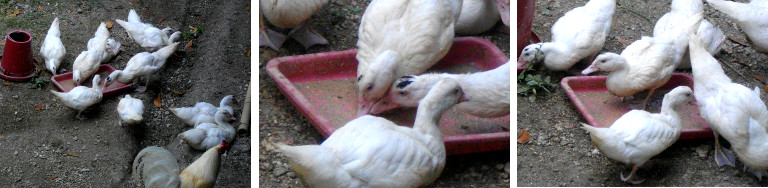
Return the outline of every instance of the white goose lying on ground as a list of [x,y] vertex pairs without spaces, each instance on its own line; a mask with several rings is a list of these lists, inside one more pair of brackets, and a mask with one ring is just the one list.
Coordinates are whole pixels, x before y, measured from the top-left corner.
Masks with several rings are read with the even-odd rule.
[[105,52],[102,57],[98,58],[100,63],[105,63],[108,61],[118,53],[121,44],[112,38],[109,38],[110,35],[105,23],[102,22],[95,33],[93,38],[89,39],[87,45],[87,49],[91,49],[97,47],[97,42],[104,38],[108,38]]
[[708,4],[721,12],[722,12],[734,19],[748,37],[749,41],[754,49],[760,52],[768,53],[768,34],[768,0],[751,0],[749,4],[720,0],[707,0]]
[[398,78],[407,75],[419,74],[427,70],[445,55],[451,47],[454,36],[454,21],[458,19],[461,7],[461,0],[448,1],[444,0],[374,0],[368,6],[363,15],[359,30],[358,50],[356,58],[358,62],[357,76],[358,110],[358,115],[368,114],[373,105],[385,96],[392,83]]
[[215,119],[214,116],[219,109],[227,110],[230,114],[234,114],[232,104],[236,102],[232,95],[227,95],[220,101],[219,108],[209,103],[203,102],[198,102],[192,107],[184,107],[178,108],[174,107],[170,109],[173,114],[180,118],[184,123],[188,125],[193,126],[203,123],[215,123]]
[[215,183],[221,163],[221,155],[229,148],[229,144],[225,140],[219,145],[208,150],[192,163],[179,173],[180,169],[175,157],[167,150],[163,148],[152,146],[142,149],[137,155],[133,163],[132,174],[134,183],[140,186],[145,187],[213,187]]
[[140,87],[138,92],[143,92],[148,86],[151,76],[157,71],[163,67],[168,57],[174,53],[176,49],[176,46],[180,43],[176,42],[152,53],[146,52],[142,52],[135,55],[129,60],[126,66],[123,70],[114,70],[106,79],[108,85],[116,81],[122,83],[129,83],[143,76],[146,77],[146,83],[145,87]]
[[[765,176],[768,165],[768,110],[765,104],[760,98],[759,88],[749,89],[741,84],[733,83],[724,72],[718,61],[707,52],[702,45],[691,39],[690,48],[695,94],[697,99],[701,104],[700,109],[701,115],[708,123],[712,129],[715,137],[715,158],[718,166],[729,165],[734,166],[735,161],[732,153],[726,149],[721,147],[719,143],[718,135],[722,135],[730,143],[733,150],[744,164],[746,169],[754,174],[760,179]],[[691,36],[691,38],[698,38],[698,36]]]
[[612,22],[612,16],[616,8],[616,4],[615,0],[590,0],[585,6],[575,8],[567,13],[556,21],[552,27],[551,31],[552,35],[552,41],[533,44],[526,46],[521,53],[518,60],[518,66],[523,66],[530,62],[535,63],[543,61],[546,67],[552,70],[560,71],[568,69],[581,60],[591,56],[593,57],[598,54],[603,47]]
[[128,94],[126,94],[125,97],[120,100],[118,104],[117,110],[121,120],[118,125],[122,126],[124,121],[126,125],[134,125],[140,123],[143,119],[143,111],[144,107],[142,101],[138,99],[132,97]]
[[628,177],[624,177],[623,172],[621,176],[622,181],[638,184],[645,180],[634,180],[636,170],[652,157],[660,153],[670,146],[677,140],[681,133],[682,126],[680,116],[675,109],[682,104],[693,101],[693,92],[688,86],[679,86],[664,96],[660,113],[654,114],[641,110],[632,110],[623,115],[608,128],[596,128],[586,124],[582,123],[584,129],[588,131],[593,142],[603,154],[612,159],[617,160],[623,163],[634,165],[633,169]]
[[[655,37],[659,37],[669,32],[684,32],[686,35],[678,39],[688,41],[687,35],[687,31],[675,30],[675,26],[685,24],[685,21],[690,17],[704,10],[704,6],[701,0],[673,0],[671,6],[671,11],[660,18],[657,22],[654,28],[653,35]],[[697,31],[702,35],[701,42],[707,46],[707,50],[712,54],[716,54],[720,50],[725,38],[723,31],[715,27],[705,19],[701,21]],[[677,67],[679,69],[687,69],[691,68],[689,54],[687,46],[681,46],[685,52],[681,60],[674,61],[679,63]]]
[[51,91],[65,106],[78,110],[77,118],[82,120],[86,118],[81,118],[80,115],[86,108],[97,103],[101,102],[103,96],[102,91],[103,83],[101,82],[101,78],[98,74],[94,76],[92,82],[92,87],[90,88],[83,86],[78,86],[66,93],[59,92],[51,90]]
[[460,103],[456,105],[459,110],[475,116],[484,117],[498,117],[509,115],[510,99],[509,91],[510,87],[510,67],[509,62],[492,70],[468,74],[456,74],[438,73],[426,74],[415,76],[404,76],[395,81],[384,99],[375,104],[371,111],[372,114],[378,114],[399,107],[416,107],[421,99],[425,97],[428,91],[439,81],[443,78],[452,78],[457,80],[463,91],[473,98],[469,101]]
[[52,23],[41,46],[40,52],[45,60],[45,67],[54,75],[58,75],[57,70],[66,53],[66,50],[60,38],[61,33],[59,29],[59,19],[57,16]]
[[450,78],[445,78],[436,84],[420,103],[417,111],[416,118],[413,128],[399,126],[386,119],[368,115],[357,118],[349,122],[337,130],[320,145],[290,146],[274,142],[277,150],[286,156],[294,169],[312,187],[412,187],[423,186],[432,182],[438,177],[444,168],[446,153],[442,135],[437,124],[442,114],[462,99],[463,93],[457,81]]
[[194,149],[199,150],[205,150],[220,144],[222,140],[230,142],[234,139],[235,133],[235,128],[227,120],[236,120],[233,115],[226,110],[220,108],[215,115],[215,123],[202,123],[195,126],[194,128],[179,134],[178,137],[184,142]]
[[[329,0],[304,0],[300,1],[288,0],[260,0],[260,22],[265,18],[274,26],[285,29],[294,28],[289,32],[288,36],[293,38],[304,47],[307,48],[317,44],[328,44],[327,40],[315,31],[311,29],[311,16],[326,4]],[[285,40],[287,38],[278,32],[268,29],[264,23],[260,23],[260,46],[267,46],[277,51]]]
[[175,42],[179,39],[181,35],[180,31],[175,32],[169,36],[163,31],[155,27],[150,24],[141,22],[139,17],[135,10],[131,9],[128,16],[127,21],[116,19],[116,22],[124,28],[130,37],[136,41],[142,48],[148,52],[153,52],[161,48],[166,45],[169,45]]
[[[599,56],[594,60],[590,66],[582,71],[583,75],[598,71],[605,71],[610,72],[606,81],[606,86],[610,93],[616,96],[623,97],[631,96],[643,90],[650,89],[650,91],[642,103],[640,109],[644,109],[648,100],[656,89],[667,83],[677,65],[675,61],[680,60],[685,51],[685,46],[687,46],[687,40],[682,40],[680,36],[688,34],[685,32],[667,32],[667,34],[657,37],[642,37],[642,39],[634,42],[623,50],[620,55],[613,53],[606,53]],[[689,18],[685,24],[680,24],[673,30],[680,31],[694,32],[698,26],[704,15],[701,12]]]

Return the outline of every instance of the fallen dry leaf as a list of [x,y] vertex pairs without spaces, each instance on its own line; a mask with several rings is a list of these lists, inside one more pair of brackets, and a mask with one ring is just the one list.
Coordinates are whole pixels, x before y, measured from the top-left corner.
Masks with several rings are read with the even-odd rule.
[[632,41],[625,40],[620,38],[617,38],[617,42],[618,42],[624,45],[627,45],[632,43]]
[[727,36],[728,39],[744,46],[751,47],[751,45],[746,42],[743,41],[739,39],[733,37],[729,35],[730,36]]
[[197,33],[197,28],[190,25],[188,27],[190,28],[192,33]]
[[155,99],[154,100],[153,102],[156,107],[161,108],[162,108],[161,98],[159,97]]
[[161,18],[157,21],[162,22],[165,20],[162,18]]
[[757,79],[764,84],[766,84],[766,81],[764,77],[762,76],[751,73],[749,75]]
[[171,89],[172,92],[178,95],[183,95],[187,92],[186,91],[184,92],[176,91],[178,90]]
[[112,22],[108,21],[106,23],[106,27],[109,29],[111,29],[113,26]]
[[[768,92],[768,86],[764,85],[763,87],[764,91]],[[1,135],[0,138],[2,138]]]
[[187,47],[192,47],[193,43],[192,41],[191,41],[187,43],[186,46]]
[[12,16],[18,16],[20,14],[25,13],[23,11],[19,10],[14,10],[12,14],[14,15]]
[[65,152],[66,155],[74,157],[79,157],[79,155],[74,153],[69,152]]
[[60,176],[57,174],[56,174],[49,179],[52,180],[53,180],[57,178],[58,177]]
[[80,6],[84,9],[88,9],[90,7],[88,6]]
[[132,4],[137,4],[141,2],[138,1],[132,1],[128,3]]
[[12,82],[4,82],[4,85],[9,86],[13,84]]
[[1,45],[5,46],[4,45],[6,44],[5,41],[1,41],[0,44]]
[[68,10],[65,12],[70,13],[71,13],[71,10]]
[[735,58],[732,58],[731,61],[732,62],[738,63],[745,66],[750,67],[751,67],[750,65],[743,62]]
[[73,7],[73,8],[77,6],[74,4],[72,4],[71,7]]
[[246,51],[246,56],[249,57],[250,57],[251,53],[251,51],[249,50]]
[[3,139],[4,138],[0,133],[0,139]]
[[34,109],[37,111],[41,110],[42,109],[42,105],[39,103],[38,103],[36,108]]
[[522,144],[528,142],[530,140],[530,136],[528,132],[524,129],[522,129],[522,131],[521,135],[518,136],[517,141],[518,143]]
[[41,12],[43,10],[42,6],[38,6],[38,8]]
[[247,11],[250,11],[250,6],[248,6],[244,9]]

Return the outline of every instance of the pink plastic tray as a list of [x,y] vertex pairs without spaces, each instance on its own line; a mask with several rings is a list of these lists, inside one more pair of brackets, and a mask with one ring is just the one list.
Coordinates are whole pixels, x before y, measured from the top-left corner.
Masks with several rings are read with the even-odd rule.
[[[266,68],[267,72],[278,84],[280,90],[315,127],[326,138],[336,130],[354,118],[357,106],[356,79],[357,62],[355,58],[356,50],[341,51],[277,58],[270,61]],[[509,116],[497,118],[479,118],[459,112],[454,108],[445,113],[440,122],[441,130],[443,134],[448,154],[459,154],[509,149],[510,143],[510,134],[509,130],[510,122]],[[463,73],[475,71],[489,70],[504,64],[508,60],[496,46],[485,40],[477,38],[457,38],[446,56],[434,67],[429,71],[452,72],[459,72]],[[398,109],[379,115],[399,125],[412,127],[415,116],[415,107],[406,109]]]
[[[72,71],[67,73],[61,74],[51,77],[52,82],[63,92],[67,92],[73,89],[76,85],[72,78]],[[110,95],[119,93],[128,90],[134,84],[132,83],[127,84],[115,82],[106,86],[103,91],[103,95]],[[115,69],[109,65],[100,65],[99,68],[95,74],[101,75],[102,83],[111,72],[115,71]],[[82,82],[82,86],[91,87],[92,83],[91,79],[86,81]]]
[[[562,88],[566,91],[567,95],[587,121],[594,127],[609,127],[620,117],[627,112],[631,110],[628,102],[622,102],[620,98],[612,95],[607,90],[605,84],[607,76],[575,76],[562,79],[561,84]],[[699,115],[698,107],[690,104],[685,104],[679,109],[682,121],[682,132],[679,140],[689,139],[710,138],[714,135],[705,121]],[[686,74],[678,73],[674,73],[670,81],[660,88],[655,91],[651,99],[649,99],[646,110],[652,113],[659,113],[663,97],[668,91],[678,86],[687,86],[693,88],[693,81],[692,77]],[[647,91],[639,93],[634,96],[635,100],[639,101],[645,98]]]

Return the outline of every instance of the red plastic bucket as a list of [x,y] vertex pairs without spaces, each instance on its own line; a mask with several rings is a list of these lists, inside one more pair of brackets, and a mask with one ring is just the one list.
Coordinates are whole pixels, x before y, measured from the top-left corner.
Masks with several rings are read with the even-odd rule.
[[0,61],[0,68],[3,70],[0,73],[0,77],[13,81],[23,81],[31,78],[34,74],[36,61],[32,57],[31,45],[32,37],[30,34],[24,31],[17,30],[9,32],[6,36],[6,44],[4,49],[2,58]]

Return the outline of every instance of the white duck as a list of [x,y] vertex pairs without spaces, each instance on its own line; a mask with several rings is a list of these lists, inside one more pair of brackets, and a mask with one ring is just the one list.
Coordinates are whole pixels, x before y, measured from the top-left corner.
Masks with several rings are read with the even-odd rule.
[[222,141],[220,145],[213,147],[205,152],[196,160],[179,173],[180,169],[173,154],[163,148],[152,146],[146,148],[139,152],[133,163],[133,178],[135,183],[140,186],[147,187],[193,187],[197,188],[206,187],[214,187],[221,163],[221,156],[229,147],[229,143]]
[[91,48],[86,51],[82,51],[77,57],[73,63],[73,69],[72,80],[78,85],[82,83],[87,78],[94,74],[98,69],[100,65],[100,61],[102,57],[106,54],[107,38],[101,38],[96,44],[95,48]]
[[585,5],[574,9],[566,13],[554,23],[551,30],[552,36],[552,41],[532,44],[525,47],[518,58],[518,67],[524,66],[530,62],[535,63],[543,61],[545,66],[552,70],[560,71],[568,69],[581,60],[591,56],[592,57],[598,54],[603,47],[612,22],[612,16],[616,8],[616,4],[615,0],[591,0]]
[[132,176],[135,183],[141,187],[178,187],[180,183],[180,176],[179,178],[180,169],[176,159],[172,153],[162,147],[149,146],[140,151],[135,158],[132,167]]
[[[273,25],[279,28],[286,29],[294,28],[289,32],[288,36],[293,38],[303,46],[307,48],[317,44],[328,44],[328,41],[310,27],[311,23],[310,17],[316,12],[320,10],[329,0],[305,0],[301,1],[287,0],[263,0],[259,2],[261,14],[260,21],[263,22],[264,17]],[[264,23],[260,23],[260,46],[267,46],[277,51],[284,41],[286,37],[278,32],[268,29]]]
[[134,125],[140,123],[143,119],[143,111],[144,107],[142,101],[138,99],[132,97],[128,94],[126,94],[125,97],[120,100],[118,104],[117,111],[121,119],[118,125],[122,126],[124,121],[128,125]]
[[349,122],[337,130],[320,145],[290,146],[274,142],[277,150],[286,156],[296,172],[303,176],[304,180],[312,187],[412,187],[423,186],[432,182],[438,177],[444,168],[446,153],[442,135],[439,128],[438,122],[443,113],[461,100],[463,93],[456,80],[446,78],[437,83],[419,104],[413,128],[397,125],[383,118],[368,115],[357,118]]
[[92,87],[90,88],[83,86],[78,86],[66,93],[59,92],[51,90],[52,93],[66,106],[74,109],[79,111],[76,117],[81,120],[86,118],[80,118],[80,114],[88,107],[101,102],[103,96],[102,92],[103,82],[101,82],[100,74],[94,75],[92,82]]
[[215,118],[214,116],[219,109],[227,110],[230,114],[234,114],[232,104],[236,102],[232,95],[226,95],[220,102],[219,107],[217,107],[212,104],[204,102],[200,102],[196,103],[194,107],[184,107],[178,108],[174,107],[170,109],[173,114],[180,118],[184,123],[188,125],[193,126],[203,123],[215,123]]
[[720,0],[707,0],[709,5],[722,12],[734,19],[748,37],[748,38],[754,49],[760,52],[768,53],[768,34],[768,0],[751,0],[749,4]]
[[[670,32],[682,32],[679,30],[674,30],[675,26],[678,25],[685,24],[685,21],[690,17],[704,10],[704,6],[701,0],[673,0],[671,6],[671,11],[660,18],[657,22],[654,28],[653,35],[655,38]],[[697,30],[703,37],[701,38],[702,44],[706,44],[708,50],[711,54],[715,54],[720,50],[724,40],[726,38],[722,30],[713,26],[713,25],[705,19],[701,21],[701,22]],[[687,69],[691,68],[689,54],[687,47],[681,47],[684,48],[685,53],[679,62],[678,69]],[[686,36],[680,38],[687,41],[687,31],[681,31],[686,33]]]
[[234,139],[235,133],[235,128],[226,120],[235,120],[232,114],[223,109],[219,109],[215,115],[215,123],[204,123],[196,125],[194,128],[179,134],[178,137],[184,142],[194,149],[199,150],[205,150],[220,144],[223,139],[230,143]]
[[458,109],[469,114],[480,117],[498,117],[509,115],[510,99],[510,65],[507,63],[492,70],[468,74],[455,74],[441,73],[425,74],[417,76],[404,76],[395,81],[389,91],[387,97],[375,104],[371,111],[372,114],[378,114],[388,110],[400,107],[416,107],[421,99],[425,97],[427,93],[437,82],[443,78],[452,78],[458,80],[459,84],[465,93],[473,97],[469,101],[460,103],[456,105]]
[[646,111],[640,110],[632,110],[623,115],[618,119],[608,128],[596,128],[586,124],[582,123],[584,129],[588,131],[592,140],[603,154],[612,159],[628,164],[634,165],[633,169],[628,177],[624,177],[622,172],[621,177],[622,181],[638,184],[645,180],[634,180],[635,174],[639,167],[641,166],[652,157],[660,153],[670,146],[677,140],[681,133],[682,126],[680,116],[675,108],[693,100],[694,95],[690,88],[686,86],[679,86],[665,95],[662,103],[661,112],[657,114],[652,114]]
[[210,148],[191,164],[184,169],[179,176],[181,180],[181,187],[184,188],[210,188],[214,187],[221,163],[221,155],[225,153],[230,146],[227,141],[221,141],[219,145]]
[[163,47],[164,46],[169,45],[175,42],[179,39],[181,35],[180,31],[175,32],[169,36],[163,31],[155,27],[150,24],[141,22],[141,21],[135,10],[131,9],[127,18],[127,22],[116,18],[116,22],[120,25],[125,28],[129,36],[135,40],[142,48],[149,52],[153,52]]
[[[687,40],[680,38],[687,32],[668,32],[668,34],[657,37],[644,37],[628,46],[622,51],[621,55],[613,53],[606,53],[599,56],[594,60],[590,66],[582,71],[583,75],[598,71],[605,71],[610,72],[606,81],[606,86],[610,93],[616,96],[623,97],[631,96],[643,90],[649,89],[650,91],[642,103],[640,109],[644,109],[650,97],[656,89],[667,83],[677,65],[675,61],[679,61],[685,52],[685,46],[687,46]],[[689,18],[685,24],[680,24],[673,30],[682,31],[694,32],[704,15],[701,12]]]
[[463,0],[461,11],[459,18],[455,24],[455,30],[456,34],[467,35],[473,35],[482,33],[492,28],[498,21],[500,17],[499,14],[500,10],[497,10],[494,1],[500,1],[498,0]]
[[108,38],[105,52],[98,62],[103,63],[108,61],[118,53],[121,45],[120,43],[112,38],[109,38],[109,32],[104,22],[102,22],[95,33],[93,38],[89,39],[87,45],[87,49],[91,49],[97,47],[99,41],[103,38]]
[[[768,168],[768,110],[765,104],[760,98],[759,88],[749,89],[741,84],[733,83],[730,78],[726,75],[717,60],[708,53],[704,47],[695,40],[690,40],[690,48],[695,94],[697,99],[700,103],[701,116],[705,119],[713,130],[715,138],[715,158],[718,165],[722,166],[727,164],[733,166],[735,161],[732,153],[726,149],[720,146],[718,136],[722,136],[729,141],[733,150],[748,170],[757,176],[760,180],[765,175]],[[700,36],[691,36],[691,38],[697,38]]]
[[116,70],[109,74],[109,75],[106,79],[108,85],[116,81],[122,83],[129,83],[143,76],[146,77],[146,87],[140,87],[138,92],[143,92],[148,86],[151,76],[156,72],[163,67],[167,59],[174,53],[176,48],[179,43],[176,42],[152,53],[146,52],[142,52],[135,55],[129,60],[126,66],[123,70]]
[[66,50],[60,38],[61,33],[59,29],[59,19],[57,16],[53,21],[44,40],[40,50],[41,55],[45,60],[45,66],[53,75],[57,75],[57,69],[61,63],[66,53]]
[[368,6],[364,12],[359,30],[358,50],[356,58],[358,62],[357,76],[358,110],[358,115],[368,114],[373,105],[385,96],[392,83],[398,78],[407,75],[419,74],[427,70],[445,55],[451,47],[454,34],[454,20],[458,19],[461,7],[461,0],[446,1],[442,0],[374,0]]

